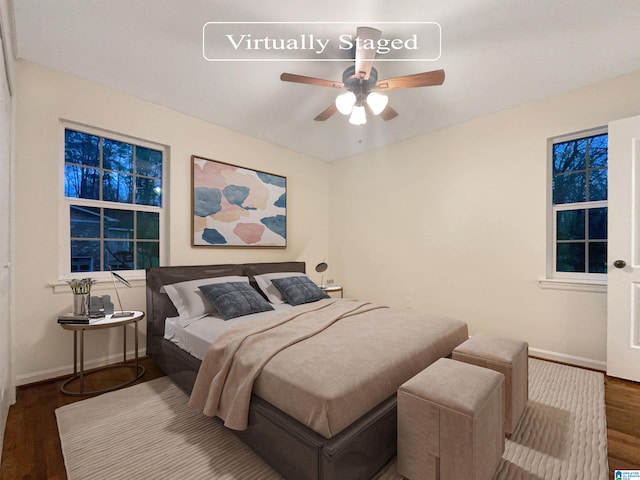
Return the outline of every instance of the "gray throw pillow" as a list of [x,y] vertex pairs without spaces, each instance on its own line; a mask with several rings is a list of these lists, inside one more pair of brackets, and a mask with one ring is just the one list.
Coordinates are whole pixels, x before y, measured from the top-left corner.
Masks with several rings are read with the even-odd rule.
[[227,282],[200,286],[198,287],[205,297],[216,309],[224,320],[250,314],[273,310],[275,309],[252,287],[248,283],[242,282]]
[[322,299],[329,298],[329,296],[309,278],[305,276],[295,276],[297,277],[275,278],[271,281],[281,293],[284,299],[291,305],[298,305],[313,302]]

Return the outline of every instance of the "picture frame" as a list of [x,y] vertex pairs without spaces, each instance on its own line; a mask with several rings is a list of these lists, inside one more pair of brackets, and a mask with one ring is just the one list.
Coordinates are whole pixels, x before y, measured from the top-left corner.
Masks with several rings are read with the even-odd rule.
[[192,155],[192,247],[259,247],[286,248],[286,205],[287,183],[286,177],[262,171]]

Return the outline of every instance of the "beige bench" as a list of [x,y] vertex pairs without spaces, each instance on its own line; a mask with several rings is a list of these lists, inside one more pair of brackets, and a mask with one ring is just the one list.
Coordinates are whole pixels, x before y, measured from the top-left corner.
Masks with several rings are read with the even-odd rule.
[[411,480],[491,480],[503,454],[505,443],[503,428],[504,410],[504,376],[494,371],[449,359],[440,359],[399,387],[397,398],[398,434],[397,473]]
[[528,399],[528,344],[523,341],[486,334],[477,333],[453,350],[452,359],[492,369],[505,375],[505,433],[511,435],[515,430],[519,420],[525,410]]

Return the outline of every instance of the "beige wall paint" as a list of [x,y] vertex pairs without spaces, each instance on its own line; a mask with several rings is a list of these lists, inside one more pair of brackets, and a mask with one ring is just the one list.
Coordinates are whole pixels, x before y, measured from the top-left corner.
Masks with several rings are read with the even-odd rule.
[[[51,287],[59,278],[58,252],[59,218],[58,200],[62,191],[61,167],[63,160],[61,118],[166,145],[170,148],[169,181],[169,265],[304,260],[311,266],[327,257],[328,249],[328,167],[326,163],[132,97],[31,63],[19,62],[17,72],[16,140],[15,223],[16,238],[15,309],[13,324],[14,371],[17,385],[71,372],[72,365],[72,334],[57,326],[56,315],[70,309],[71,298],[66,287]],[[190,158],[192,154],[286,176],[288,181],[288,245],[287,249],[231,248],[192,248],[190,236],[191,183]],[[87,333],[84,341],[88,366],[103,363],[106,358],[121,359],[122,339],[120,328]],[[134,289],[119,289],[125,308],[145,310],[144,282],[138,282]],[[108,284],[98,284],[93,291],[108,294],[111,288]]]
[[[469,322],[471,332],[491,332],[526,339],[536,352],[600,367],[606,356],[606,294],[542,289],[537,280],[545,275],[546,195],[546,140],[550,137],[603,125],[612,120],[640,113],[640,72],[460,125],[330,164],[325,163],[73,77],[20,61],[17,70],[16,140],[15,305],[12,328],[14,372],[18,385],[71,371],[72,352],[71,335],[58,327],[55,316],[69,308],[71,298],[64,288],[53,289],[50,284],[58,279],[58,204],[62,156],[60,118],[168,145],[170,149],[169,191],[170,205],[169,263],[174,265],[256,261],[305,260],[309,267],[326,258],[331,266],[326,276],[343,284],[347,295],[400,307],[454,316]],[[288,177],[288,249],[197,249],[190,247],[190,160],[191,153]],[[91,366],[121,355],[121,333],[115,329],[87,336],[87,363]],[[144,310],[144,290],[139,282],[137,289],[120,290],[127,307]],[[98,285],[98,291],[108,293],[109,285]]]
[[462,124],[332,164],[330,176],[330,253],[335,281],[344,284],[346,294],[395,306],[457,317],[469,323],[470,333],[485,332],[523,338],[538,354],[603,368],[606,357],[606,294],[542,289],[538,280],[545,276],[546,252],[547,138],[605,125],[608,121],[640,114],[640,72]]

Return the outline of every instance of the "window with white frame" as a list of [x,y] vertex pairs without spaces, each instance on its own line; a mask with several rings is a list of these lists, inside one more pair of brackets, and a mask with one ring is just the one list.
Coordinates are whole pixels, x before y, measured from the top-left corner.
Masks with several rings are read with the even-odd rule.
[[606,280],[607,267],[608,163],[608,136],[605,128],[584,133],[552,139],[550,143],[551,181],[552,241],[553,256],[551,277],[564,278]]
[[68,216],[69,260],[66,271],[72,273],[118,270],[138,270],[159,265],[161,256],[161,225],[163,221],[163,170],[165,162],[165,150],[162,146],[92,130],[66,126],[64,132],[64,198]]

